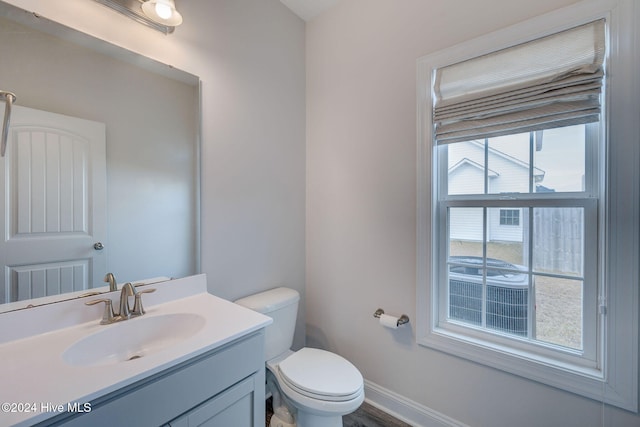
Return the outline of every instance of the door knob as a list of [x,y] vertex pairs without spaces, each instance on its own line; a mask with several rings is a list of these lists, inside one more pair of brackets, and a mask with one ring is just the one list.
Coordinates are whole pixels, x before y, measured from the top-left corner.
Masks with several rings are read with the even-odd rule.
[[104,245],[100,242],[98,242],[93,245],[93,246],[95,250],[102,250],[104,249]]

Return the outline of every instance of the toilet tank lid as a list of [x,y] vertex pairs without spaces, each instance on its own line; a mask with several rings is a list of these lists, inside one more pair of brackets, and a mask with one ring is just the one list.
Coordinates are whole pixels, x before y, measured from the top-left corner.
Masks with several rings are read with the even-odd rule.
[[235,303],[264,314],[277,310],[281,308],[298,302],[300,298],[299,293],[293,289],[282,287],[280,287],[252,295],[236,300]]

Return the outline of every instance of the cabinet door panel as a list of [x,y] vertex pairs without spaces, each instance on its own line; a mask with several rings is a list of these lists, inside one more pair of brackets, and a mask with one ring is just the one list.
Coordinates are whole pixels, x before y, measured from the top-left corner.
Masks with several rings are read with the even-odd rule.
[[228,426],[241,427],[250,427],[254,425],[253,420],[253,406],[254,378],[251,377],[232,387],[228,390],[202,404],[186,414],[168,424],[172,427],[224,427]]

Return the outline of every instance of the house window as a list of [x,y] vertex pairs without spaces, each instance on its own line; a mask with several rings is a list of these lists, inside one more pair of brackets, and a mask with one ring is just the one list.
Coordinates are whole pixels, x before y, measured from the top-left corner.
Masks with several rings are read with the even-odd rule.
[[[439,243],[434,246],[440,268],[437,283],[439,290],[439,323],[442,328],[457,332],[468,328],[470,334],[484,335],[491,334],[502,340],[512,338],[535,351],[546,353],[557,352],[583,366],[597,367],[597,316],[598,284],[596,270],[590,267],[598,264],[597,251],[599,233],[586,230],[598,230],[599,187],[583,188],[583,182],[598,182],[598,169],[586,166],[598,163],[600,123],[592,123],[442,145],[437,148],[437,168],[448,172],[442,174],[437,191],[437,229],[443,230]],[[485,184],[480,188],[472,190],[463,183],[479,180]],[[480,166],[459,166],[463,159],[470,159]]]
[[[615,0],[608,5],[590,6],[582,3],[434,54],[418,59],[418,207],[417,340],[420,344],[633,411],[638,409],[638,377],[627,375],[638,367],[638,348],[628,348],[629,337],[638,338],[638,325],[628,319],[637,319],[640,233],[640,168],[639,128],[640,100],[624,95],[640,71],[633,46],[640,44],[640,32],[631,24],[640,18],[640,4],[632,0]],[[507,40],[529,40],[513,47]]]
[[436,209],[434,224],[440,235],[432,246],[437,260],[435,282],[438,292],[438,324],[442,329],[524,348],[531,352],[568,361],[575,365],[594,369],[598,367],[597,310],[599,286],[596,267],[599,263],[597,247],[602,236],[597,220],[603,201],[599,175],[602,163],[601,90],[604,74],[605,42],[604,20],[598,20],[516,46],[436,69],[432,87],[435,143]]
[[500,209],[500,216],[499,221],[500,219],[500,225],[511,226],[520,226],[520,210],[516,209]]

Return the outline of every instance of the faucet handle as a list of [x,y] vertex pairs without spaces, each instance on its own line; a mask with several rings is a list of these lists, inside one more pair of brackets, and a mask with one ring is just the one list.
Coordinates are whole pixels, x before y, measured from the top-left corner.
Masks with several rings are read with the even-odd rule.
[[146,312],[145,311],[142,304],[142,300],[141,298],[142,294],[155,292],[156,291],[157,290],[155,288],[147,289],[140,291],[138,291],[135,295],[135,297],[134,306],[131,314],[137,316],[142,315]]
[[85,305],[93,305],[104,302],[105,306],[102,319],[100,323],[101,325],[112,324],[115,320],[115,316],[112,305],[112,300],[107,298],[102,299],[98,299],[86,302]]

